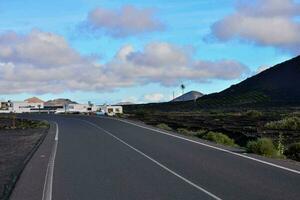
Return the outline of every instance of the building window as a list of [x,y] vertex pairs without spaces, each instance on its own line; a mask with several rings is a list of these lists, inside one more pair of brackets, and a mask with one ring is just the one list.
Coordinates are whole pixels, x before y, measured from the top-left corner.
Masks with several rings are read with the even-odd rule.
[[112,113],[113,112],[113,108],[108,108],[108,113]]

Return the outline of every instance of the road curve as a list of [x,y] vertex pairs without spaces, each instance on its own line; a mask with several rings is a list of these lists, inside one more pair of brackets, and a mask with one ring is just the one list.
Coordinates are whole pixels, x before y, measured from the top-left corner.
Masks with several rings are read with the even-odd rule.
[[300,199],[300,174],[258,162],[185,140],[133,125],[109,118],[97,117],[51,115],[27,115],[26,117],[49,120],[57,123],[59,131],[54,170],[52,179],[51,198],[55,200],[110,199],[126,199],[130,200],[151,199],[181,199],[264,199]]

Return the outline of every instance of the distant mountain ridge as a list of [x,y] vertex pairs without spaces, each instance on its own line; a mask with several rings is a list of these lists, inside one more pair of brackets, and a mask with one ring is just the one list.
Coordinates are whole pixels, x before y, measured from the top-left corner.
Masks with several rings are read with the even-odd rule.
[[27,99],[26,99],[23,101],[30,103],[44,103],[44,101],[36,97],[32,97]]
[[205,94],[200,93],[202,92],[195,91],[191,91],[189,92],[188,92],[172,100],[171,102],[175,102],[188,101],[192,101],[196,100],[204,95]]
[[60,98],[58,99],[50,100],[46,102],[45,101],[45,106],[62,106],[70,104],[76,104],[78,103],[69,99],[66,99]]

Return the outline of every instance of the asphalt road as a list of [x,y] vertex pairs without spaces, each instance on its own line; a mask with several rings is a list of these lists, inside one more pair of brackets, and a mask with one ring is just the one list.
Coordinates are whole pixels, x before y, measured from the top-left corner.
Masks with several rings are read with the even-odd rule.
[[52,179],[47,178],[45,186],[49,185],[49,179],[52,187],[44,189],[44,193],[51,192],[53,200],[81,200],[100,199],[109,200],[113,199],[144,200],[168,199],[172,200],[215,199],[283,199],[287,200],[300,199],[300,174],[294,171],[253,160],[186,140],[109,118],[77,116],[47,115],[32,115],[28,117],[51,120],[58,124],[58,141],[53,168],[53,175]]

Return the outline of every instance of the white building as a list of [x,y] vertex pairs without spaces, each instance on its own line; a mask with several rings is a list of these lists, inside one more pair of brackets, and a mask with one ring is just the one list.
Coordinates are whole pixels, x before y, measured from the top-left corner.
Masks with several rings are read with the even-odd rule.
[[117,114],[122,114],[123,112],[123,107],[121,106],[117,106],[103,105],[105,106],[100,106],[100,111],[103,111],[106,115],[111,116],[113,116]]
[[66,104],[66,108],[65,111],[71,113],[79,112],[80,113],[86,113],[95,112],[99,111],[100,107],[96,105],[88,104],[68,104],[67,106]]
[[11,105],[10,102],[5,101],[1,101],[0,104],[0,113],[11,113],[12,111]]
[[[105,114],[109,116],[113,116],[117,114],[122,114],[123,112],[123,107],[118,105],[113,106],[109,105],[104,105],[100,106],[92,104],[90,102],[87,104],[77,104],[73,103],[71,104],[67,104],[62,108],[57,109],[56,108],[55,113],[66,113],[64,112],[71,113],[100,113]],[[31,98],[24,101],[16,101],[0,102],[0,113],[20,113],[41,112],[51,112],[45,108],[44,110],[44,102],[34,97],[35,98]]]
[[8,109],[10,106],[9,102],[1,101],[0,102],[0,110],[8,110]]
[[67,105],[66,106],[66,112],[73,113],[77,112],[82,113],[86,113],[91,112],[91,108],[90,105],[86,104],[69,104]]
[[44,103],[32,103],[24,102],[27,103],[28,106],[32,109],[43,109],[44,107]]
[[21,101],[13,101],[15,102],[10,102],[10,106],[11,112],[16,113],[28,113],[30,112],[32,107],[31,106],[29,103]]
[[43,109],[44,107],[43,103],[39,103],[33,102],[35,103],[31,103],[24,101],[9,101],[5,102],[0,102],[0,113],[27,113],[37,111],[40,109]]
[[100,110],[100,106],[92,104],[88,104],[90,105],[90,111],[92,112],[96,112]]

